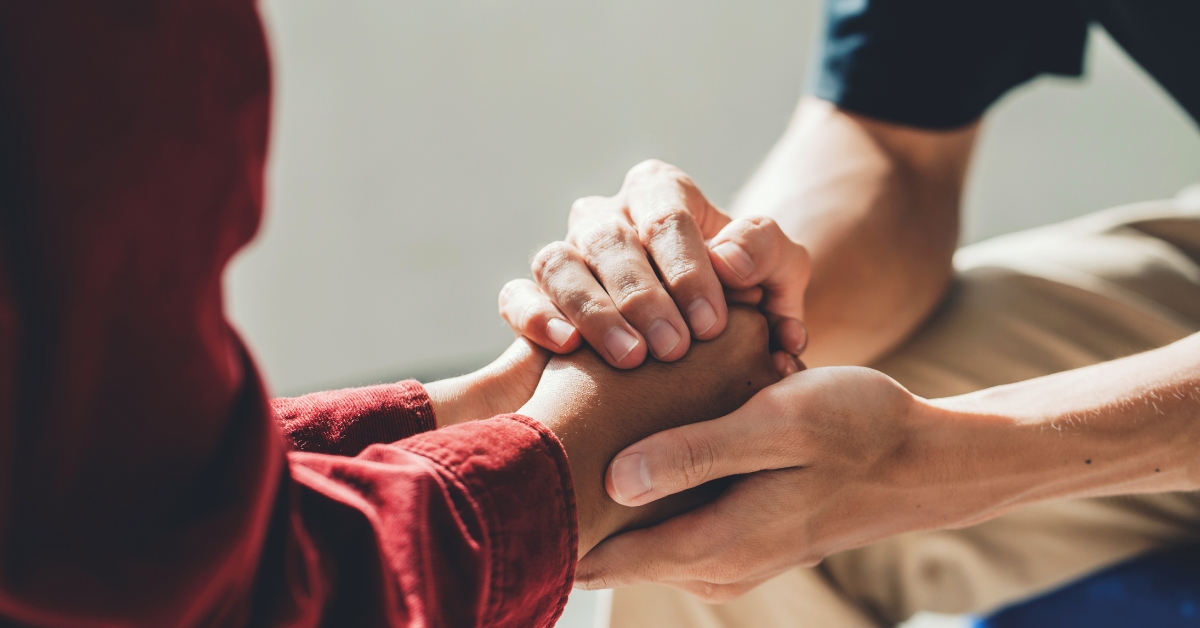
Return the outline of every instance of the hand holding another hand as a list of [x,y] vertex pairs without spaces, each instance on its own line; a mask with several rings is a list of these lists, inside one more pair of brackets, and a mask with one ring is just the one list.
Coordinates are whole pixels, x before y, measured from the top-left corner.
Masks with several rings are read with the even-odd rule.
[[608,493],[617,502],[636,507],[721,477],[739,476],[715,501],[651,527],[608,538],[580,561],[576,585],[585,588],[608,588],[655,581],[680,587],[710,601],[725,601],[794,566],[811,566],[835,552],[864,545],[901,532],[957,524],[968,517],[970,487],[950,471],[956,459],[969,455],[970,443],[939,411],[878,371],[855,367],[830,367],[796,373],[756,394],[746,405],[721,418],[660,432],[620,451],[605,474]]
[[803,247],[789,239],[769,217],[734,220],[710,203],[685,173],[661,161],[649,160],[630,170],[619,193],[612,197],[588,197],[577,200],[571,209],[566,240],[545,246],[532,262],[533,280],[515,280],[506,285],[500,296],[500,312],[513,329],[546,349],[565,355],[586,342],[612,366],[632,369],[650,354],[664,362],[676,361],[686,353],[692,341],[716,338],[727,326],[727,301],[758,306],[769,319],[777,369],[784,374],[800,369],[795,360],[808,341],[803,325],[804,293],[809,273],[809,255]]
[[733,411],[766,386],[778,380],[767,351],[768,333],[765,318],[746,307],[730,308],[727,330],[714,340],[698,342],[686,356],[671,364],[650,362],[632,371],[615,370],[589,349],[551,359],[532,399],[519,412],[546,425],[557,435],[566,450],[575,487],[580,531],[579,554],[583,555],[604,538],[631,527],[648,525],[712,498],[705,486],[702,496],[682,493],[640,508],[630,508],[614,502],[605,492],[606,469],[614,454],[634,442],[651,434],[697,421],[704,421]]

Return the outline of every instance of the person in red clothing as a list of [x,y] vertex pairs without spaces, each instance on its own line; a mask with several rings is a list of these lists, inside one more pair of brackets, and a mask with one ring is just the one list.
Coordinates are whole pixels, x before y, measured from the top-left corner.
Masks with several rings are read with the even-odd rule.
[[261,219],[271,77],[261,26],[253,0],[98,0],[88,3],[0,1],[0,495],[0,624],[39,626],[547,626],[559,615],[571,585],[576,558],[607,535],[687,506],[693,496],[649,510],[619,507],[604,495],[602,470],[618,449],[661,429],[730,412],[775,377],[767,352],[766,323],[754,313],[734,313],[722,338],[696,346],[683,361],[621,374],[585,350],[546,365],[547,354],[520,341],[499,362],[479,373],[425,387],[408,382],[269,401],[251,356],[223,314],[222,273],[231,256],[253,236]]

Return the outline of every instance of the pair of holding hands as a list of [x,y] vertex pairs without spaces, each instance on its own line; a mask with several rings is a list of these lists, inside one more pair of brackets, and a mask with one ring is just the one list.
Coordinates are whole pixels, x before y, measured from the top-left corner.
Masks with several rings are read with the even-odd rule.
[[[769,218],[733,220],[706,200],[688,176],[672,166],[651,160],[632,169],[616,197],[580,199],[572,208],[567,239],[547,246],[533,258],[533,280],[511,281],[500,294],[500,312],[517,333],[557,355],[541,373],[547,355],[518,340],[513,359],[536,365],[518,396],[533,396],[519,411],[548,424],[565,444],[576,480],[582,533],[576,586],[600,589],[652,581],[678,586],[712,602],[731,599],[796,565],[814,565],[830,553],[858,546],[922,524],[905,520],[898,507],[926,482],[910,472],[913,453],[925,451],[910,416],[920,400],[887,377],[870,369],[847,367],[804,370],[798,358],[808,339],[802,320],[810,256]],[[597,437],[594,430],[611,420],[612,429]],[[595,351],[574,352],[586,343]],[[578,400],[563,406],[564,395]]]

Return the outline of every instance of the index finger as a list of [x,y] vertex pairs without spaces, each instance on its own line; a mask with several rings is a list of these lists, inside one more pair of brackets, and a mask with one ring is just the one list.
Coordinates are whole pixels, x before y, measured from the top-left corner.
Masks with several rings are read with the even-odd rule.
[[648,528],[621,533],[607,539],[588,552],[579,562],[576,573],[576,585],[584,589],[619,587],[646,582],[669,582],[700,581],[717,584],[737,583],[776,566],[783,554],[770,542],[771,526],[764,526],[762,522],[782,520],[785,512],[796,507],[788,495],[780,495],[795,470],[763,472],[739,479],[713,501]]

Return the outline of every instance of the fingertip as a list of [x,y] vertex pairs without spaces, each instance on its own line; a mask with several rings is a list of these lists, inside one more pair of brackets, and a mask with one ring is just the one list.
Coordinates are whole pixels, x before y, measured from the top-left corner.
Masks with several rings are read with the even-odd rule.
[[795,356],[800,355],[804,350],[808,342],[808,336],[807,329],[801,321],[793,318],[786,318],[776,323],[775,330],[776,341],[781,349]]
[[563,349],[575,339],[578,337],[578,331],[575,327],[565,320],[561,318],[553,317],[548,320],[545,325],[545,332],[547,337],[554,346],[553,349]]
[[803,370],[800,363],[796,358],[785,351],[777,351],[772,354],[772,361],[775,369],[781,378],[788,376]]
[[727,306],[722,298],[717,304],[710,298],[701,297],[694,300],[687,308],[686,314],[691,332],[698,340],[709,340],[718,336],[724,329],[727,323]]
[[604,357],[611,366],[621,369],[632,369],[642,364],[648,355],[645,341],[633,330],[618,326],[610,329],[605,335],[601,343],[604,349]]

